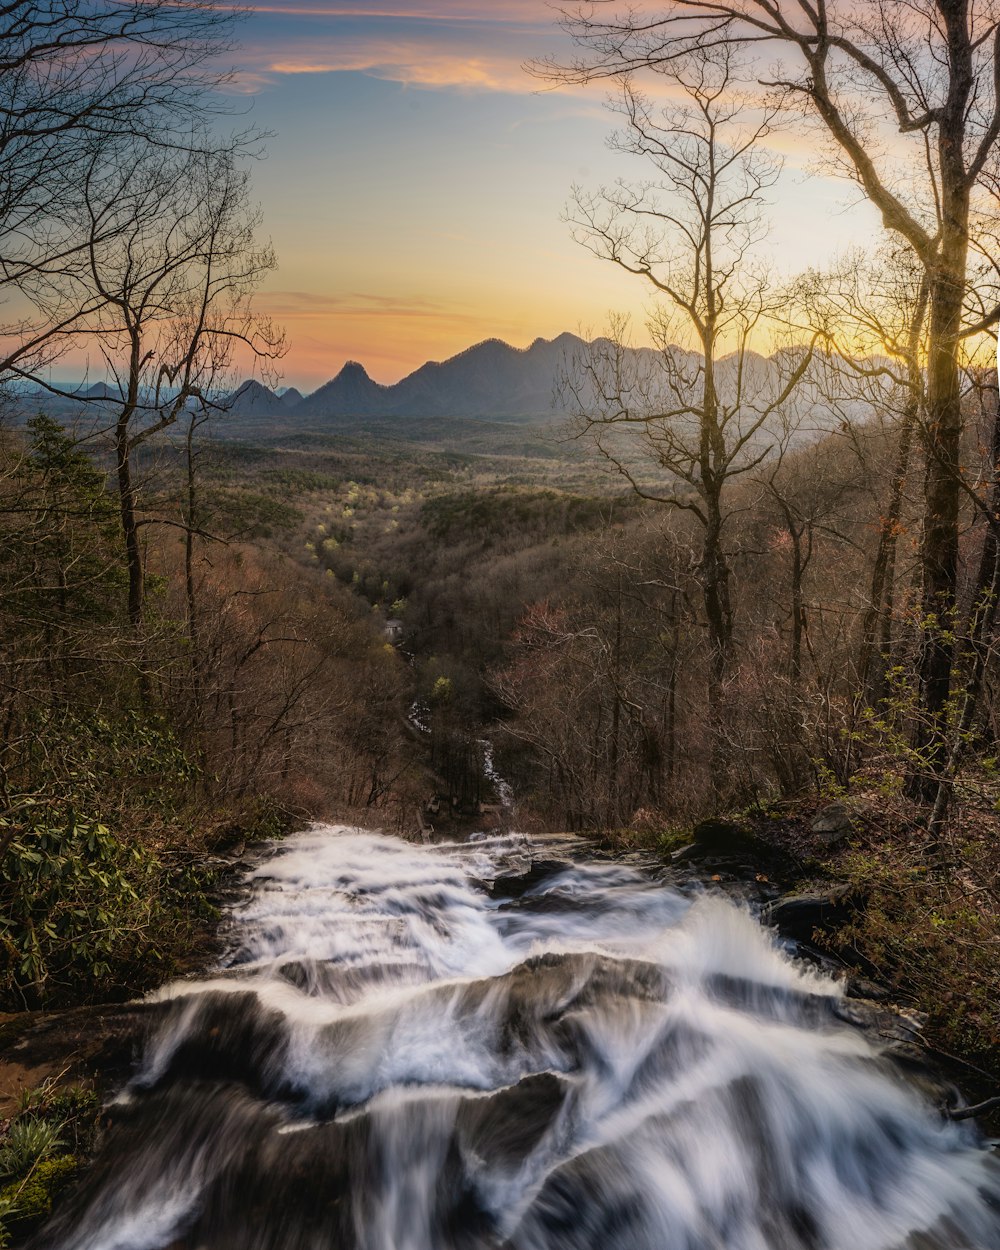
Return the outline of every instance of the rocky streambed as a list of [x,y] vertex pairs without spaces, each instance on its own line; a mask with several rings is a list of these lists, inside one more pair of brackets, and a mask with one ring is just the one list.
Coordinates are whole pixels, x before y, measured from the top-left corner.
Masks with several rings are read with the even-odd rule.
[[[941,1115],[943,1088],[925,1073],[906,1017],[846,993],[844,983],[797,959],[791,944],[763,927],[740,895],[781,913],[779,864],[754,861],[750,875],[736,871],[748,839],[708,826],[668,869],[643,855],[616,862],[579,839],[486,836],[458,844],[418,846],[357,830],[327,826],[294,836],[254,867],[226,925],[227,952],[211,975],[167,986],[140,1008],[122,1008],[107,1042],[122,1060],[129,1035],[141,1037],[131,1078],[107,1111],[99,1156],[33,1244],[69,1250],[313,1249],[328,1246],[397,1250],[491,1247],[521,1250],[694,1247],[875,1250],[995,1249],[1000,1243],[1000,1169],[974,1128]],[[35,1053],[51,1023],[37,1022],[6,1053]]]

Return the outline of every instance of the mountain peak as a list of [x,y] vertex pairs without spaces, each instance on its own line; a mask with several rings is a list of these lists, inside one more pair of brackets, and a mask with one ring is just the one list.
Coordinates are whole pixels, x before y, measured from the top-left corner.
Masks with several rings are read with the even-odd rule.
[[281,400],[275,393],[256,379],[248,379],[222,401],[221,407],[232,414],[262,416],[280,412],[282,408]]

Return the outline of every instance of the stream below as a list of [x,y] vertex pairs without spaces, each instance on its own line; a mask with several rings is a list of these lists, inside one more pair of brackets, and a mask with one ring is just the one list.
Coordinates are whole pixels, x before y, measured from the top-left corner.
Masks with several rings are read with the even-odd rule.
[[796,959],[746,910],[717,895],[673,889],[628,866],[588,858],[586,845],[573,839],[483,835],[461,844],[421,845],[332,825],[290,837],[259,862],[226,923],[229,955],[208,979],[170,984],[153,997],[150,1034],[137,1073],[111,1108],[102,1147],[80,1190],[32,1244],[50,1250],[714,1250],[1000,1250],[1000,1163],[970,1125],[947,1122],[894,1063],[844,1018],[842,986]]

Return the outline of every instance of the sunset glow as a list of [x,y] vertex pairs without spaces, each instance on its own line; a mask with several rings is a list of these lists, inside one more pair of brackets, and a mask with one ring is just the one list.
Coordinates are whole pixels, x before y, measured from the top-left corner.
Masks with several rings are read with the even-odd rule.
[[[261,298],[261,306],[286,326],[292,346],[284,364],[285,382],[309,390],[335,374],[347,359],[359,359],[378,381],[392,382],[427,360],[444,358],[485,337],[499,336],[518,346],[565,331],[600,331],[612,310],[628,312],[641,336],[648,296],[640,283],[589,256],[574,244],[561,216],[572,187],[646,175],[638,163],[606,149],[614,119],[603,106],[605,90],[550,90],[526,73],[523,63],[562,47],[554,10],[526,0],[489,6],[468,0],[395,4],[256,4],[244,26],[232,89],[240,112],[273,135],[254,182],[280,262]],[[769,264],[788,274],[869,236],[875,218],[846,184],[809,168],[814,151],[804,139],[780,132],[773,142],[787,164],[772,209]]]

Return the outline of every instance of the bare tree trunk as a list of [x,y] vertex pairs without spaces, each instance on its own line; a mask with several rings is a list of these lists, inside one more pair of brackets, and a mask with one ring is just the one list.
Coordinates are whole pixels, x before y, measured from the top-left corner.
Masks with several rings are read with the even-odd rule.
[[197,499],[193,441],[197,421],[191,416],[186,436],[186,448],[187,496],[185,522],[185,593],[186,599],[188,636],[191,649],[191,666],[195,724],[199,733],[202,721],[202,685],[201,676],[202,660],[200,648],[199,624],[194,565],[194,545],[197,520]]
[[955,780],[969,746],[969,738],[975,724],[985,680],[1000,596],[1000,538],[996,527],[1000,518],[1000,392],[991,387],[994,411],[991,443],[992,477],[986,528],[968,620],[959,656],[964,685],[961,715],[953,731],[946,764],[938,777],[929,827],[936,841],[943,830],[954,791]]
[[131,448],[128,431],[129,414],[125,412],[118,420],[115,437],[119,502],[126,561],[128,584],[127,610],[130,623],[137,634],[141,629],[143,618],[143,560],[137,525],[134,484],[132,479]]
[[923,619],[921,652],[919,661],[920,713],[915,728],[914,745],[926,761],[920,773],[912,778],[910,789],[915,798],[932,799],[936,789],[936,779],[946,759],[946,710],[951,690],[958,569],[958,533],[960,490],[959,448],[961,429],[957,336],[961,302],[959,293],[948,289],[948,277],[940,277],[938,299],[931,288],[931,333],[928,372],[928,421],[925,437],[926,461],[925,504],[921,559],[923,586]]
[[712,792],[717,806],[723,801],[725,789],[724,783],[725,762],[723,723],[723,700],[725,681],[730,668],[733,630],[729,590],[728,567],[721,543],[721,521],[717,499],[708,512],[709,523],[705,530],[701,573],[709,639],[709,670],[707,697],[710,726],[710,763]]
[[915,401],[906,407],[902,420],[890,484],[890,494],[885,513],[881,519],[878,547],[872,573],[868,607],[864,616],[858,669],[860,693],[872,707],[884,697],[886,673],[891,664],[892,624],[895,594],[895,572],[900,522],[918,409]]
[[952,639],[958,575],[960,480],[959,448],[962,427],[959,352],[968,259],[970,184],[964,149],[969,102],[974,82],[973,52],[969,24],[969,0],[938,0],[947,40],[950,90],[938,116],[938,154],[940,169],[940,243],[929,276],[929,339],[928,344],[925,514],[922,549],[924,632],[920,669],[922,718],[917,723],[916,745],[924,751],[928,766],[923,778],[916,778],[916,787],[926,799],[934,795],[935,773],[944,762],[946,751],[946,711],[950,693],[954,650]]
[[615,827],[621,824],[620,799],[620,780],[619,775],[620,761],[621,705],[620,689],[622,642],[622,580],[620,572],[617,579],[616,598],[616,627],[613,660],[614,666],[612,724],[609,769],[609,789],[608,824]]

